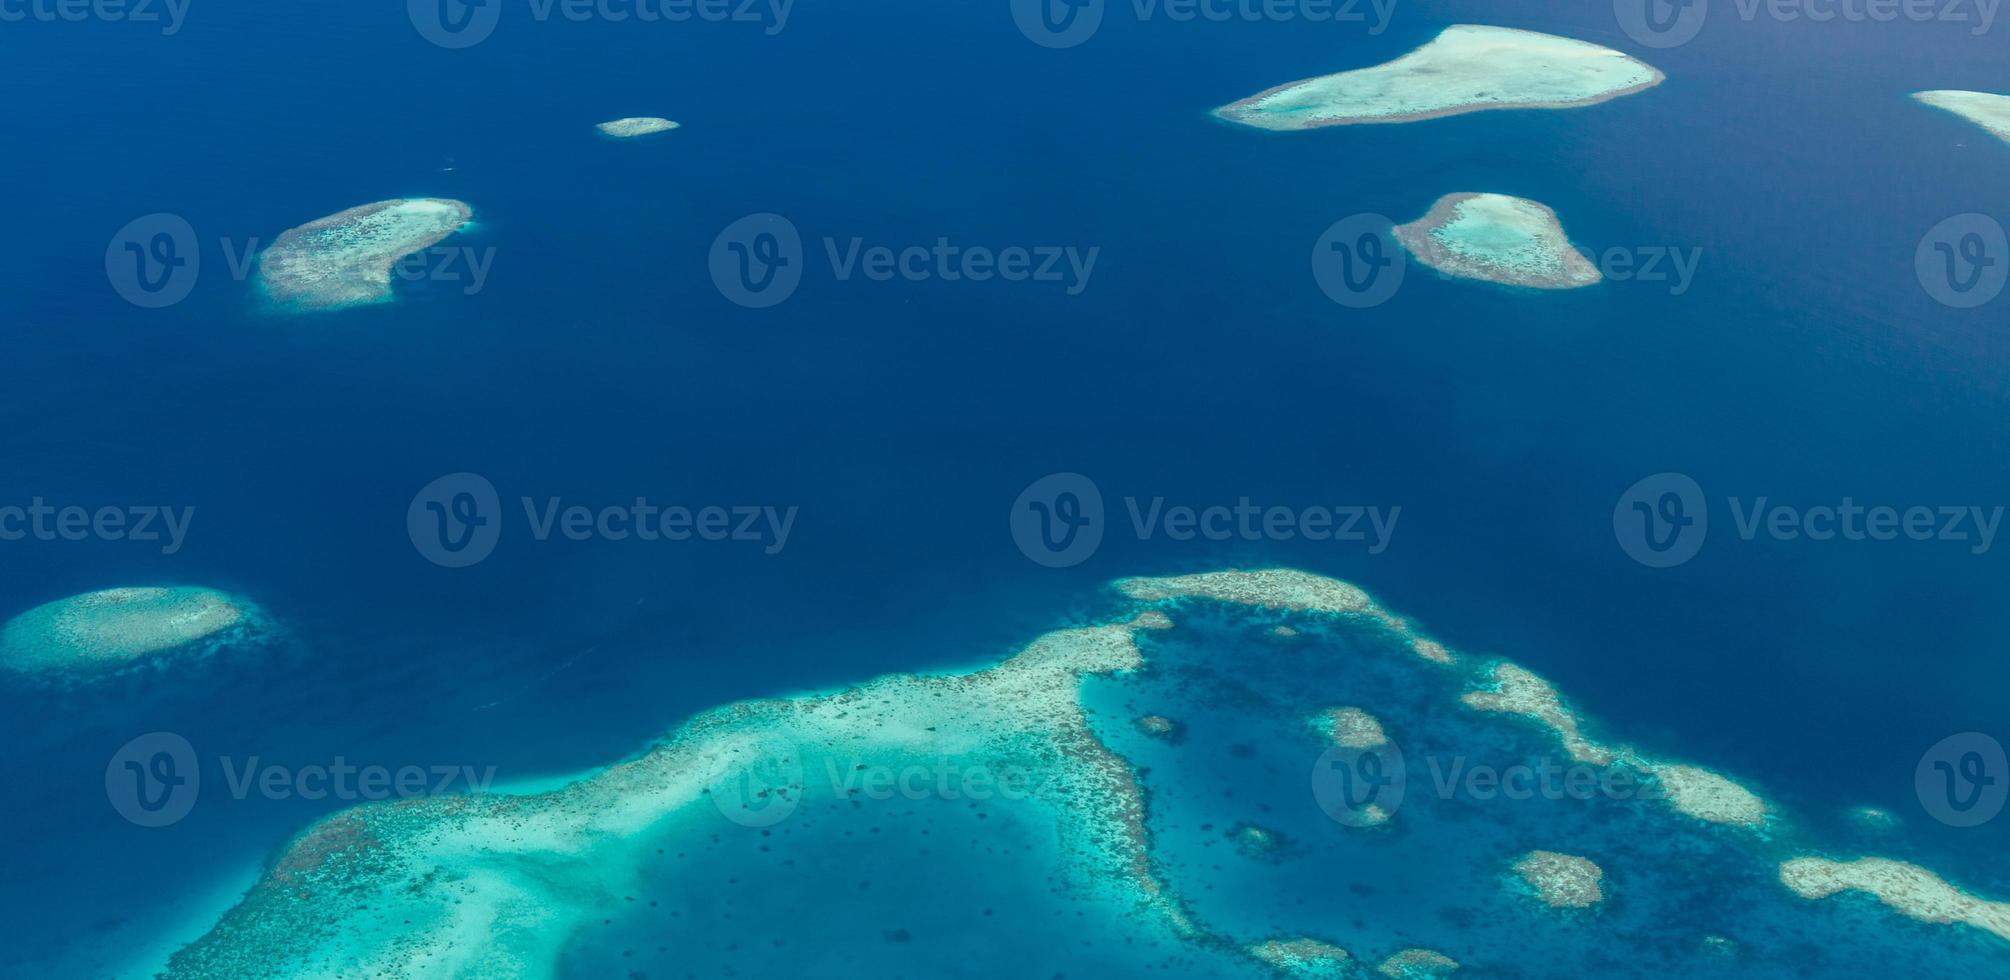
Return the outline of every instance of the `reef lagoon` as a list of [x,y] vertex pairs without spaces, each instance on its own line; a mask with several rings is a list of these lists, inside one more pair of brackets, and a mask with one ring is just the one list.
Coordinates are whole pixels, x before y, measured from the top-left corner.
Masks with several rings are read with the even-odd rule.
[[[2003,962],[2010,908],[1897,858],[1829,859],[1857,842],[1824,839],[1727,777],[1603,743],[1623,736],[1517,665],[1448,650],[1350,584],[1281,569],[1121,581],[1109,621],[1054,631],[973,672],[891,676],[830,692],[714,708],[681,725],[645,752],[539,793],[455,796],[359,807],[323,818],[288,844],[239,903],[169,962],[170,978],[502,975],[540,977],[670,973],[782,975],[807,954],[857,975],[943,975],[967,971],[973,934],[1036,974],[1327,976],[1356,960],[1435,975],[1453,965],[1486,976],[1547,975],[1529,950],[1596,970],[1605,959],[1650,960],[1656,976],[1721,976],[1730,955],[1746,977],[1863,971],[1985,977]],[[1172,744],[1128,722],[1145,708],[1181,719],[1188,736]],[[804,903],[846,891],[859,896],[803,922]],[[1337,696],[1377,706],[1372,731],[1363,712],[1321,708]],[[1370,804],[1382,812],[1371,824],[1344,818]]]
[[1540,289],[1573,289],[1600,282],[1603,274],[1572,245],[1554,211],[1538,202],[1506,195],[1463,193],[1442,197],[1422,219],[1394,228],[1394,237],[1422,263],[1451,276]]

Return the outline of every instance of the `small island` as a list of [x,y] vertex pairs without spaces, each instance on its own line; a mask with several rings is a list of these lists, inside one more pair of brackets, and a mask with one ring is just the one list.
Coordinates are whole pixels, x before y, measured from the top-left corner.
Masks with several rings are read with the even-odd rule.
[[1961,90],[1938,90],[1915,93],[1913,99],[1958,115],[1980,126],[2002,140],[2010,143],[2010,95],[2003,95]]
[[1493,109],[1560,109],[1593,105],[1659,85],[1666,78],[1660,71],[1621,52],[1586,42],[1530,31],[1479,25],[1454,25],[1415,51],[1385,64],[1290,82],[1215,110],[1215,116],[1234,123],[1282,132],[1361,123],[1404,123]]
[[263,617],[250,602],[215,590],[197,587],[134,587],[103,590],[51,602],[22,613],[0,629],[0,667],[17,673],[49,677],[108,673],[155,656],[183,650],[205,651],[247,637],[262,627]]
[[404,257],[424,251],[463,228],[472,219],[472,208],[457,200],[435,198],[389,200],[351,208],[283,232],[260,256],[259,271],[265,295],[280,306],[300,310],[325,310],[392,299],[391,278],[394,266]]
[[1457,193],[1440,198],[1427,215],[1417,221],[1394,227],[1395,238],[1423,263],[1449,276],[1538,289],[1573,289],[1595,284],[1603,278],[1598,269],[1572,246],[1554,210],[1536,201],[1506,195],[1485,193]]
[[629,139],[656,134],[679,128],[680,124],[674,121],[658,117],[627,117],[597,124],[596,129],[604,135],[618,139]]
[[1536,850],[1525,855],[1514,864],[1513,870],[1544,904],[1557,908],[1589,908],[1603,901],[1602,868],[1586,858],[1550,851]]

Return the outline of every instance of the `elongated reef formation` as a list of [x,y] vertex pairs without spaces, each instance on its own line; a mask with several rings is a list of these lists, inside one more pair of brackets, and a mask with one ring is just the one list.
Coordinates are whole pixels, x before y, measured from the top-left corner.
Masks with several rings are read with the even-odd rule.
[[87,674],[118,669],[160,655],[189,650],[203,651],[254,634],[263,624],[262,614],[249,601],[211,589],[196,587],[130,587],[98,591],[51,602],[22,613],[0,629],[0,667],[26,674]]
[[1665,80],[1660,71],[1621,52],[1587,42],[1530,31],[1479,25],[1454,25],[1414,51],[1385,64],[1290,82],[1215,110],[1218,118],[1253,127],[1282,131],[1364,123],[1401,123],[1496,109],[1561,109],[1592,105],[1650,88]]
[[436,198],[390,200],[354,207],[283,232],[259,257],[259,274],[266,296],[284,309],[324,310],[391,300],[393,269],[402,258],[426,250],[455,233],[472,219],[472,209],[460,201]]

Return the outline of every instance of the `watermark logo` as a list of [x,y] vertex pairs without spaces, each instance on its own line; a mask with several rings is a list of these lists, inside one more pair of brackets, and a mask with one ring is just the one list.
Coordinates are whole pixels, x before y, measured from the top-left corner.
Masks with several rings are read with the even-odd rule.
[[791,297],[802,282],[804,251],[800,233],[792,222],[777,213],[758,213],[741,218],[726,227],[715,239],[710,250],[708,264],[713,283],[727,299],[745,308],[760,309],[775,306]]
[[132,220],[112,237],[105,254],[105,268],[110,285],[124,299],[138,307],[156,309],[174,305],[187,297],[196,285],[201,265],[200,247],[195,230],[185,219],[170,213],[154,213]]
[[493,484],[478,474],[463,472],[440,477],[421,489],[408,507],[407,528],[411,541],[420,554],[435,564],[448,568],[464,568],[485,560],[495,550],[501,534],[502,512],[499,495]]
[[1709,0],[1614,0],[1615,15],[1621,30],[1636,42],[1649,48],[1664,49],[1683,45],[1694,39],[1701,31],[1708,16]]
[[1379,214],[1358,214],[1333,223],[1315,242],[1310,259],[1313,276],[1319,287],[1333,302],[1354,309],[1372,308],[1386,302],[1400,289],[1408,268],[1408,253],[1395,238],[1391,220]]
[[1089,40],[1100,28],[1104,16],[1105,0],[1011,0],[1011,15],[1021,33],[1036,44],[1051,49],[1073,48]]
[[132,824],[150,829],[173,825],[186,817],[195,804],[200,792],[200,766],[193,746],[186,738],[171,732],[154,732],[132,739],[114,753],[105,770],[105,789],[112,808]]
[[1615,536],[1623,551],[1641,564],[1655,568],[1668,568],[1686,563],[1700,551],[1708,532],[1708,504],[1699,484],[1685,474],[1669,472],[1652,475],[1637,482],[1620,497],[1614,508],[1612,519]]
[[1378,825],[1387,821],[1400,809],[1407,790],[1407,773],[1403,753],[1392,741],[1372,748],[1331,747],[1319,757],[1311,771],[1311,788],[1316,803],[1328,817],[1344,826],[1358,828]]
[[1970,213],[1947,218],[1932,229],[1920,240],[1915,255],[1915,270],[1921,286],[1935,301],[1955,309],[1974,309],[1997,299],[2010,279],[2010,241],[2002,225],[1989,215]]
[[710,782],[707,792],[715,806],[726,819],[741,826],[756,829],[774,826],[790,818],[801,804],[806,787],[806,770],[797,746],[783,739],[766,737],[739,755],[726,771]]
[[452,50],[467,48],[485,41],[494,31],[500,21],[503,0],[407,0],[408,14],[414,27],[423,38],[436,46]]
[[1099,547],[1104,535],[1104,505],[1100,490],[1094,482],[1080,473],[1056,473],[1041,478],[1027,487],[1014,502],[1010,515],[1011,533],[1021,552],[1036,563],[1052,568],[1072,567],[1086,561]]
[[1915,773],[1915,791],[1924,809],[1937,820],[1952,827],[1973,827],[1989,822],[2001,812],[2010,793],[2010,762],[2001,743],[1995,737],[1979,732],[1966,732],[1943,739],[1922,756]]

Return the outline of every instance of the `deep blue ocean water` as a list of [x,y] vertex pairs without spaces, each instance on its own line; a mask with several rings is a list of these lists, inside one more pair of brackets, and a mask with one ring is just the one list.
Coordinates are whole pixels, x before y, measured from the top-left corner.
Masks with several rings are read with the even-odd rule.
[[[207,795],[187,820],[160,831],[132,827],[105,804],[104,762],[136,734],[174,730],[211,757],[495,767],[501,781],[575,771],[618,759],[705,705],[994,658],[1040,631],[1096,612],[1110,577],[1237,564],[1290,564],[1356,581],[1458,648],[1502,654],[1539,671],[1627,736],[1751,779],[1811,821],[1866,803],[1903,815],[1906,835],[2003,896],[2005,826],[1942,828],[1913,799],[1913,769],[1925,748],[1958,731],[2008,732],[2004,560],[1947,543],[1739,542],[1724,511],[1698,559],[1668,571],[1638,566],[1613,541],[1612,503],[1641,476],[1681,470],[1718,499],[1996,506],[2010,487],[2010,306],[1958,312],[1933,303],[1911,270],[1920,235],[1957,212],[2010,215],[2010,147],[1905,95],[1929,87],[2010,91],[2002,41],[1949,26],[1715,23],[1690,45],[1661,52],[1632,46],[1602,5],[1404,4],[1382,37],[1343,25],[1143,23],[1113,14],[1088,46],[1054,52],[1021,37],[1003,4],[803,4],[774,37],[753,25],[531,24],[513,7],[492,39],[462,52],[427,44],[399,4],[195,5],[177,35],[124,23],[0,24],[9,99],[1,269],[9,346],[0,361],[0,502],[194,506],[188,546],[172,557],[133,542],[8,542],[0,552],[0,613],[115,584],[200,583],[255,597],[290,633],[270,659],[75,690],[0,688],[8,779],[10,974],[56,976],[111,963],[214,890],[242,886],[264,856],[333,804]],[[1552,31],[1622,48],[1669,74],[1661,88],[1593,108],[1274,135],[1216,123],[1206,110],[1284,81],[1387,60],[1459,21]],[[1395,300],[1364,312],[1329,303],[1308,272],[1310,245],[1333,221],[1368,211],[1408,220],[1455,190],[1495,190],[1545,201],[1583,245],[1703,249],[1694,287],[1679,297],[1645,282],[1548,297],[1439,280],[1416,266]],[[464,242],[495,251],[483,290],[419,282],[388,306],[274,318],[229,273],[227,251],[352,205],[398,196],[454,196],[478,212]],[[793,536],[776,556],[741,543],[533,542],[518,532],[471,570],[435,568],[412,547],[403,516],[420,486],[465,469],[514,496],[800,507]],[[837,281],[821,266],[777,309],[743,310],[714,289],[705,256],[720,228],[754,212],[782,213],[814,240],[1100,247],[1090,286],[1073,297],[1050,284]],[[1401,506],[1387,551],[1327,543],[1140,541],[1117,523],[1093,559],[1056,571],[1020,555],[1007,511],[1029,482],[1063,470],[1092,476],[1107,499]],[[203,275],[190,298],[164,311],[133,308],[106,285],[105,244],[129,220],[178,213],[203,239]],[[624,115],[669,115],[684,129],[633,145],[596,138],[591,123]]]

